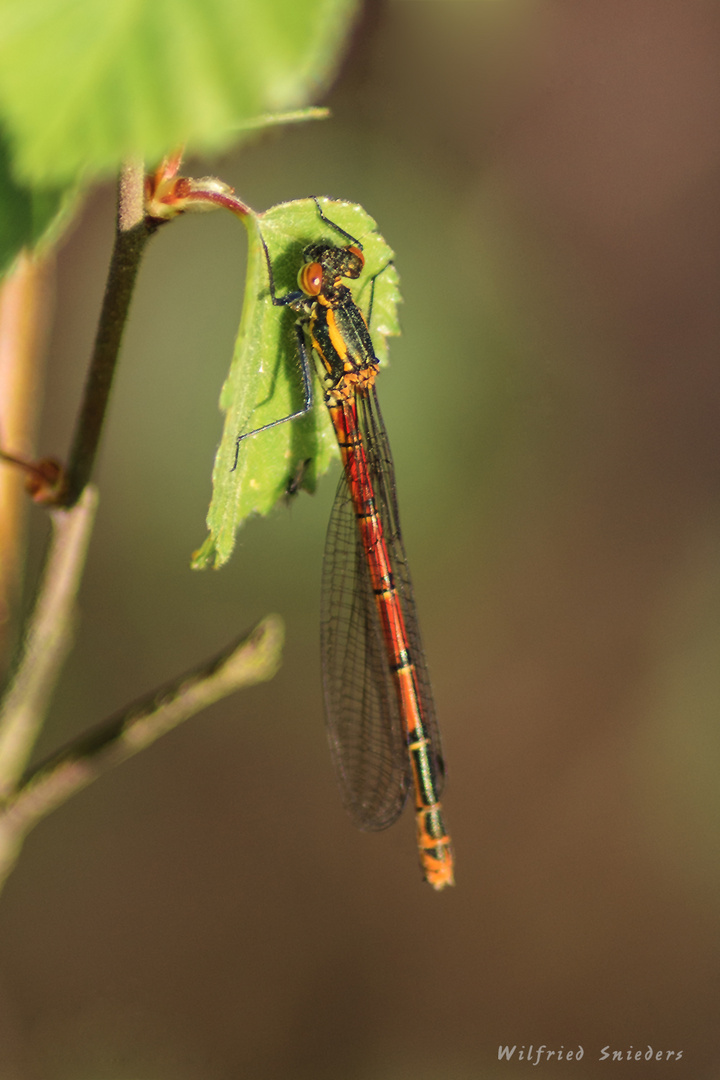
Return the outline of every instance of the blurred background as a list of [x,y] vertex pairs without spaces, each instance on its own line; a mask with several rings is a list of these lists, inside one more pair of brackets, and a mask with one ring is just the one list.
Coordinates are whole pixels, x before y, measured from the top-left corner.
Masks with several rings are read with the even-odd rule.
[[[404,291],[403,332],[377,385],[395,457],[403,524],[448,760],[447,813],[457,854],[457,889],[437,895],[420,882],[411,813],[385,834],[359,834],[342,811],[324,735],[318,635],[321,552],[337,476],[242,531],[233,561],[219,572],[191,573],[188,559],[203,539],[213,456],[222,429],[217,404],[241,310],[245,232],[229,214],[182,219],[154,237],[140,275],[97,477],[102,500],[84,588],[78,637],[39,756],[215,651],[271,610],[287,620],[285,662],[276,679],[211,708],[76,797],[31,834],[0,905],[0,1074],[3,1080],[466,1080],[528,1075],[521,1048],[584,1049],[583,1061],[542,1063],[543,1076],[718,1076],[720,578],[720,8],[710,0],[516,0],[430,3],[370,2],[327,102],[332,119],[281,131],[223,159],[186,162],[189,175],[218,174],[256,209],[317,192],[362,203],[395,250]],[[115,218],[112,186],[94,192],[58,259],[55,315],[39,453],[66,454],[103,289]],[[603,1046],[632,1055],[649,1047],[679,1061],[600,1061]],[[33,509],[33,568],[44,543],[46,519]]]

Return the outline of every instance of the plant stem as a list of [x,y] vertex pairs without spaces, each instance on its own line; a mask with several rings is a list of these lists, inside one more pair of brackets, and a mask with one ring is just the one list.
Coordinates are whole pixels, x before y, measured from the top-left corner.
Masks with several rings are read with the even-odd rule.
[[[0,289],[0,445],[5,451],[31,456],[39,401],[39,372],[45,348],[54,291],[54,259],[37,259],[23,253]],[[16,468],[1,467],[0,472],[0,667],[4,667],[10,647],[6,639],[11,622],[11,611],[20,592],[24,539],[28,500],[22,473]]]
[[145,245],[157,226],[145,217],[143,203],[144,174],[141,162],[131,162],[122,168],[118,186],[118,207],[116,235],[92,357],[67,469],[67,487],[63,500],[64,505],[73,506],[91,477],[98,448],[123,334],[127,320],[135,283]]
[[25,768],[40,729],[62,664],[71,646],[75,602],[94,519],[97,497],[93,488],[89,487],[73,509],[51,511],[53,533],[41,583],[17,669],[4,697],[0,711],[0,799],[12,791]]
[[13,865],[26,833],[46,815],[109,769],[123,762],[189,717],[236,690],[271,678],[278,669],[284,633],[282,620],[277,616],[268,616],[245,637],[211,660],[143,698],[122,713],[101,723],[32,771],[6,800],[0,811],[0,888]]

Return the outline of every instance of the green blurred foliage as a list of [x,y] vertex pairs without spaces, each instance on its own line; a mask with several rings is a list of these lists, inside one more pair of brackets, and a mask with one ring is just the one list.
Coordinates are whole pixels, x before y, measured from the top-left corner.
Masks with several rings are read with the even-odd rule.
[[319,94],[334,73],[356,11],[356,0],[322,0],[306,5],[290,0],[154,0],[75,0],[0,0],[0,122],[4,134],[0,156],[0,273],[6,271],[22,248],[33,248],[42,236],[56,238],[69,221],[70,192],[118,169],[122,161],[132,156],[153,163],[182,144],[192,151],[225,149],[278,122],[278,114],[299,107]]
[[76,208],[77,198],[75,188],[47,187],[39,188],[17,180],[13,170],[6,137],[0,132],[0,277],[10,270],[20,251],[25,248],[34,249],[39,255],[54,244]]
[[18,174],[36,183],[58,184],[115,170],[123,158],[133,155],[154,161],[180,143],[195,150],[226,147],[237,140],[238,131],[260,113],[297,107],[317,92],[337,65],[339,50],[356,7],[354,0],[320,0],[310,5],[292,0],[176,0],[79,0],[71,4],[58,0],[2,0],[0,14],[0,110],[11,136]]

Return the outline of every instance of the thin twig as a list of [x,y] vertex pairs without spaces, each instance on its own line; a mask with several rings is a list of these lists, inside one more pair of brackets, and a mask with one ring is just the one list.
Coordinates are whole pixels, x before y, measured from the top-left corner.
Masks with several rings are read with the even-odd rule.
[[123,334],[126,325],[135,283],[145,245],[158,225],[145,217],[143,206],[143,171],[141,163],[134,162],[124,165],[118,184],[118,210],[115,242],[90,366],[67,469],[67,487],[63,500],[64,505],[73,506],[91,477],[98,448]]
[[[79,737],[75,742],[23,776],[62,663],[71,644],[74,607],[97,498],[88,483],[93,468],[136,277],[144,247],[159,223],[145,213],[143,167],[135,162],[124,167],[119,184],[116,238],[91,362],[67,471],[67,486],[59,498],[64,508],[52,512],[54,532],[38,597],[16,673],[0,711],[0,887],[13,866],[27,832],[48,813],[113,766],[120,763],[187,718],[237,689],[272,677],[279,666],[284,626],[278,617],[269,616],[242,642]],[[190,189],[189,201],[226,205],[242,216],[250,211],[219,183],[200,182]]]
[[12,791],[25,768],[41,726],[62,664],[71,646],[75,603],[95,514],[97,495],[92,487],[86,489],[81,500],[70,510],[55,510],[51,512],[53,531],[42,581],[17,668],[0,708],[0,798]]
[[245,637],[211,660],[141,699],[122,713],[103,722],[54,755],[27,775],[0,809],[0,886],[12,866],[27,832],[46,815],[109,769],[121,763],[191,716],[218,700],[244,687],[272,678],[279,666],[284,633],[282,620],[277,616],[268,616]]

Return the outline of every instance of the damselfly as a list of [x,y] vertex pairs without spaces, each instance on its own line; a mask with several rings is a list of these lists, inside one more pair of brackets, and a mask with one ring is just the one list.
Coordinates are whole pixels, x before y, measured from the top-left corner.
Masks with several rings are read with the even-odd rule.
[[453,883],[453,856],[439,801],[445,776],[433,698],[421,642],[413,593],[399,523],[393,463],[375,389],[378,364],[369,330],[373,300],[366,320],[343,279],[358,279],[365,263],[361,243],[326,216],[315,199],[320,219],[349,242],[343,246],[320,242],[306,247],[298,277],[299,290],[278,297],[268,248],[264,245],[272,304],[290,308],[298,315],[296,328],[304,397],[302,409],[238,437],[238,451],[242,439],[306,414],[312,406],[312,374],[307,345],[315,353],[324,385],[324,397],[336,434],[344,466],[330,520],[324,556],[321,642],[327,727],[343,801],[356,825],[365,830],[383,830],[401,814],[410,786],[414,791],[418,845],[424,877],[437,890]]

